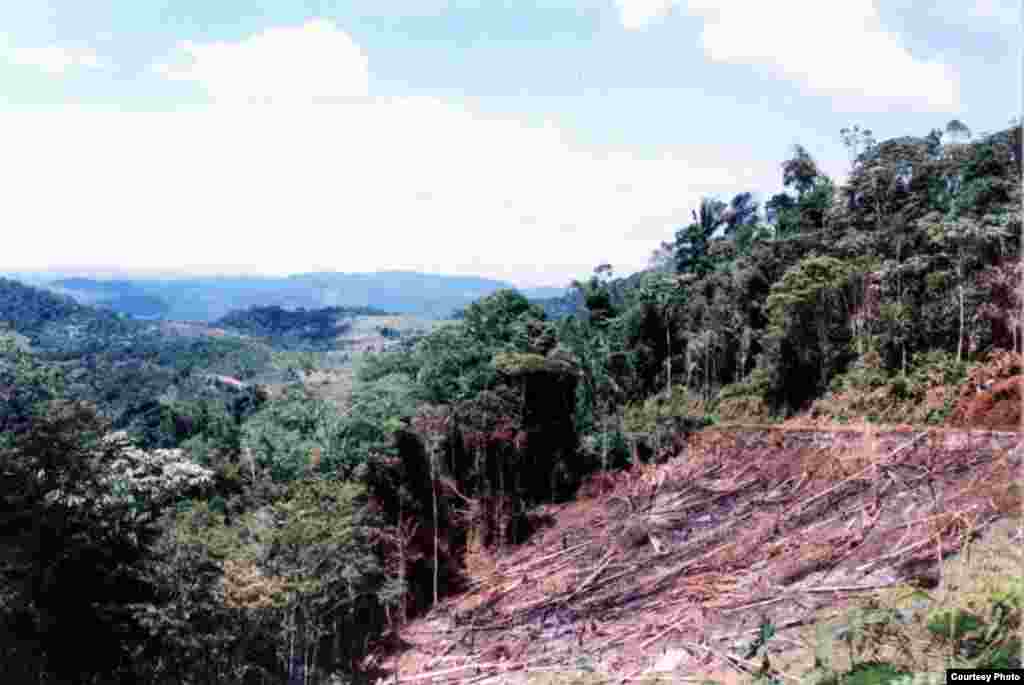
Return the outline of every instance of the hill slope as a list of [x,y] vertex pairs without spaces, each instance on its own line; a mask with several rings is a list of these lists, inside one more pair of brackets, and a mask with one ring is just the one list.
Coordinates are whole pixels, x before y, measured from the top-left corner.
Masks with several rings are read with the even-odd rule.
[[[457,681],[525,683],[529,671],[582,670],[594,671],[595,682],[615,682],[650,670],[654,657],[671,652],[678,656],[666,670],[689,676],[708,668],[710,657],[723,662],[722,668],[746,667],[742,652],[766,619],[780,630],[814,621],[819,609],[843,604],[860,591],[899,585],[927,573],[936,556],[936,535],[943,555],[953,554],[975,533],[1018,514],[1020,499],[1013,481],[1021,476],[1021,434],[978,431],[885,432],[790,430],[735,427],[709,430],[691,437],[688,451],[660,466],[642,465],[622,473],[597,475],[574,503],[535,511],[533,519],[545,527],[526,544],[492,556],[480,553],[468,559],[469,587],[400,631],[404,651],[381,650],[375,658],[381,670],[412,681],[438,670]],[[942,487],[948,496],[937,506],[931,488]],[[956,524],[935,528],[940,514]],[[974,524],[970,531],[960,520],[968,511]]]

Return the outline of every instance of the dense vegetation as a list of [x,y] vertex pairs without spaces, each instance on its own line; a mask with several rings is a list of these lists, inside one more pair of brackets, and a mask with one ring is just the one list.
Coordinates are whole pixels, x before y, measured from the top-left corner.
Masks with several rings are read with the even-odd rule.
[[[33,359],[47,362],[47,367],[62,378],[60,395],[65,398],[95,402],[98,412],[120,429],[126,429],[144,446],[176,446],[180,440],[190,437],[173,428],[178,414],[210,413],[232,415],[229,405],[237,401],[235,394],[222,392],[210,381],[216,374],[246,380],[284,374],[276,370],[271,347],[237,338],[188,337],[166,334],[157,325],[128,320],[106,310],[77,304],[72,299],[0,278],[0,330],[18,333],[22,349],[31,349]],[[25,396],[25,388],[15,383],[10,365],[0,365],[0,388],[13,398],[0,406],[0,422],[22,411],[17,399]]]
[[[838,187],[818,169],[808,152],[799,146],[782,166],[787,193],[775,195],[766,204],[767,224],[761,220],[749,193],[739,193],[728,203],[706,198],[673,243],[660,246],[640,287],[594,280],[578,288],[589,310],[600,312],[602,336],[619,370],[609,368],[627,403],[640,403],[659,385],[695,410],[735,420],[783,417],[809,407],[843,420],[858,414],[900,420],[942,422],[951,407],[941,403],[921,408],[931,388],[964,378],[967,366],[996,349],[1021,350],[1020,291],[1020,126],[969,143],[958,121],[947,134],[937,130],[922,138],[906,137],[879,143],[858,126],[843,132],[853,160],[848,184]],[[888,386],[894,406],[856,407],[858,393]]]
[[383,316],[388,312],[371,307],[333,307],[309,310],[303,308],[288,310],[278,306],[263,306],[233,312],[217,321],[215,325],[265,339],[276,346],[289,349],[333,349],[338,337],[351,328],[351,324],[345,319],[357,316]]
[[[268,346],[230,338],[171,341],[136,323],[3,281],[3,318],[12,322],[0,355],[0,390],[8,401],[3,415],[0,613],[8,636],[1,661],[11,682],[281,682],[324,682],[328,673],[358,674],[367,643],[464,584],[464,565],[486,549],[522,539],[536,523],[529,511],[537,502],[569,498],[586,474],[636,459],[635,434],[658,431],[663,419],[775,421],[807,408],[830,417],[942,422],[951,409],[934,390],[962,382],[970,366],[1000,348],[1020,351],[1021,127],[968,141],[959,122],[946,133],[878,142],[857,126],[842,133],[851,150],[851,178],[841,187],[822,174],[803,147],[781,165],[785,192],[769,198],[763,214],[746,190],[727,202],[706,198],[673,242],[657,247],[648,271],[618,281],[606,264],[559,302],[538,306],[513,290],[500,290],[465,307],[458,322],[362,362],[353,392],[342,405],[317,398],[302,382],[272,393],[254,382],[216,391],[206,380],[215,374],[253,381],[273,356]],[[233,324],[278,344],[289,336],[329,337],[334,310],[290,312],[271,306],[234,315]],[[90,634],[92,651],[80,657],[71,634]],[[128,399],[100,380],[109,376],[136,394]]]

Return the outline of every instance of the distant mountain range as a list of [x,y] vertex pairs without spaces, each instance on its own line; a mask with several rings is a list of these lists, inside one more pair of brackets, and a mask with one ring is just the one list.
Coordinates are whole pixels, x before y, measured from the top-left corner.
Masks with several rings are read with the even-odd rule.
[[[203,321],[214,321],[232,312],[255,306],[278,306],[287,308],[370,307],[395,313],[412,314],[440,319],[450,317],[453,312],[500,289],[516,289],[512,283],[482,277],[437,275],[403,271],[384,271],[372,273],[323,272],[298,274],[285,277],[261,277],[255,276],[159,278],[151,277],[108,279],[77,277],[46,279],[36,272],[25,280],[72,298],[78,303],[98,306],[137,318]],[[539,301],[560,298],[567,292],[565,288],[544,287],[519,289],[528,298]]]

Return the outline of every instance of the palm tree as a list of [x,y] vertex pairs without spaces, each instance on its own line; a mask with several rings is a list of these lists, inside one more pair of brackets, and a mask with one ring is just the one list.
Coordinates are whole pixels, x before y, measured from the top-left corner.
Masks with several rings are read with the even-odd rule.
[[751,192],[744,192],[735,195],[723,213],[722,218],[726,226],[725,234],[730,236],[735,234],[739,229],[756,224],[758,216],[759,204],[754,200]]
[[700,202],[698,210],[692,210],[693,223],[677,232],[676,237],[676,249],[677,271],[681,273],[694,272],[702,274],[711,268],[706,259],[708,243],[715,232],[726,223],[725,212],[728,206],[720,200],[704,197]]

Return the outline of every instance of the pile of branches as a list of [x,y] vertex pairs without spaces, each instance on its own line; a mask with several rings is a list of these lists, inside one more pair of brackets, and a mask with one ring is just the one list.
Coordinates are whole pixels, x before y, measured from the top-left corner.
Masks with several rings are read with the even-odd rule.
[[[439,608],[450,617],[443,632],[435,626],[420,650],[433,656],[416,670],[446,665],[454,682],[469,682],[509,670],[553,668],[583,655],[617,673],[640,672],[649,652],[673,644],[700,659],[716,658],[742,670],[757,669],[721,645],[757,631],[750,624],[770,619],[779,629],[810,622],[818,609],[851,594],[907,581],[933,585],[939,562],[999,518],[1020,512],[1020,446],[1008,451],[992,447],[984,432],[958,434],[905,431],[897,447],[883,449],[869,432],[859,447],[782,449],[783,436],[760,441],[760,448],[725,429],[693,435],[686,458],[599,477],[601,498],[581,500],[557,511],[558,525],[545,531],[537,542],[507,555],[471,592]],[[402,672],[398,680],[427,677]]]

